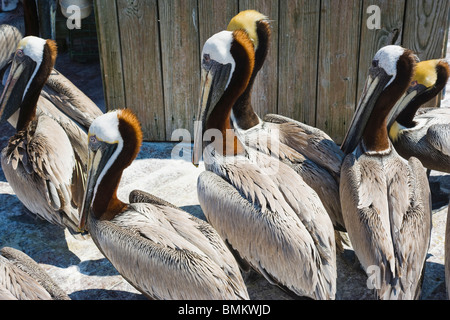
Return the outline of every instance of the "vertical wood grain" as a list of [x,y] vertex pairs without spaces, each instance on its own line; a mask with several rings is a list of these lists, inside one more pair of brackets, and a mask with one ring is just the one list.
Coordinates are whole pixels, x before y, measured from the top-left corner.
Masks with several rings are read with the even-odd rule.
[[95,10],[100,59],[100,63],[102,72],[105,102],[106,110],[112,110],[118,108],[123,108],[125,105],[125,89],[123,80],[120,31],[119,31],[116,2],[115,0],[96,0],[94,6]]
[[318,82],[317,115],[316,126],[330,135],[338,144],[342,142],[349,123],[353,117],[358,74],[359,43],[362,1],[357,0],[323,0],[321,11],[320,41]]
[[406,0],[405,27],[403,42],[403,46],[413,50],[418,56],[422,60],[442,58],[445,51],[446,32],[448,32],[449,22],[448,18],[449,16],[450,1],[446,0]]
[[313,126],[315,126],[316,120],[316,97],[317,75],[317,63],[318,59],[320,18],[320,1],[308,0],[290,0],[288,1],[280,1],[279,26],[278,75],[278,113]]
[[[220,1],[202,0],[198,0],[199,21],[198,26],[199,31],[200,51],[201,52],[203,46],[207,39],[208,39],[215,34],[226,29],[230,20],[238,13],[238,0],[226,0]],[[199,55],[199,62],[201,57]]]
[[[450,1],[446,0],[407,0],[406,7],[403,46],[412,50],[417,54],[420,60],[425,60],[441,58],[445,57],[448,28],[449,28],[449,18]],[[440,95],[423,106],[430,107],[438,106],[442,97]]]
[[[252,102],[257,113],[262,116],[267,113],[278,113],[320,128],[329,134],[337,143],[341,143],[352,117],[366,78],[369,66],[375,52],[384,45],[395,43],[411,49],[423,60],[444,57],[449,25],[448,16],[450,8],[450,0],[401,0],[397,1],[381,0],[230,0],[220,1],[198,0],[94,0],[106,106],[107,110],[124,107],[134,108],[143,123],[144,139],[152,141],[170,140],[175,129],[184,128],[192,134],[198,106],[200,85],[200,55],[204,42],[216,32],[226,29],[230,19],[241,10],[254,9],[268,16],[272,25],[272,39],[267,59],[254,84]],[[381,10],[381,30],[371,30],[366,27],[368,5],[378,5]]]
[[[359,61],[359,68],[357,90],[357,98],[355,102],[355,109],[359,100],[374,56],[378,50],[385,46],[394,44],[397,45],[401,45],[403,30],[403,25],[406,0],[391,1],[389,0],[365,0],[363,6],[361,29]],[[367,13],[367,8],[372,5],[377,5],[380,9],[380,14],[381,22],[380,29],[369,29],[367,26],[367,20],[371,17],[372,13]]]
[[278,46],[279,14],[279,1],[269,0],[239,0],[239,12],[251,9],[258,11],[267,16],[270,21],[272,31],[270,44],[268,54],[263,66],[257,76],[253,85],[252,96],[252,104],[256,113],[261,117],[269,113],[278,113]]
[[124,79],[126,107],[135,111],[140,120],[144,134],[144,139],[154,141],[165,141],[165,118],[161,69],[160,48],[157,4],[157,0],[143,0],[137,1],[117,0],[119,25],[121,38],[122,59]]
[[169,1],[159,1],[159,8],[162,62],[164,92],[166,127],[166,139],[170,140],[174,130],[179,129],[188,129],[193,140],[193,132],[194,122],[197,114],[197,110],[200,81],[200,60],[198,26],[198,13],[196,0],[173,0]]

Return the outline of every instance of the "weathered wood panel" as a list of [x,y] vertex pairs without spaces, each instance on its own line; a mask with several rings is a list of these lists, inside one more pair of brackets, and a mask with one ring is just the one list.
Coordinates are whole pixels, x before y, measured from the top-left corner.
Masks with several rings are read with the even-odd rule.
[[354,105],[356,100],[358,71],[357,58],[359,54],[359,42],[362,2],[358,0],[323,0],[321,10],[320,45],[318,66],[319,70],[318,75],[319,79],[317,87],[318,92],[317,103],[317,113],[316,126],[329,134],[337,143],[341,143],[354,113]]
[[216,33],[226,29],[229,22],[238,12],[238,0],[226,0],[220,1],[202,0],[198,0],[199,16],[198,25],[200,52],[206,40]]
[[319,47],[320,9],[320,1],[308,0],[291,0],[280,2],[279,37],[279,48],[278,59],[279,63],[278,80],[278,113],[315,126],[316,118],[316,112],[315,108],[317,97],[316,95]]
[[119,29],[117,13],[116,1],[106,0],[96,0],[94,5],[97,23],[97,29],[99,49],[103,80],[105,103],[107,110],[122,108],[126,106],[124,93],[125,89],[122,69],[121,40]]
[[403,45],[416,53],[421,60],[442,58],[445,52],[445,48],[446,34],[448,30],[448,21],[450,1],[446,0],[406,0],[405,27]]
[[[407,0],[406,4],[403,46],[412,50],[416,53],[421,60],[427,60],[445,57],[447,36],[449,26],[448,21],[450,5],[450,1],[446,0]],[[423,106],[432,107],[440,104],[441,96],[439,96]]]
[[145,140],[162,141],[166,140],[165,127],[165,117],[161,68],[157,2],[156,0],[135,1],[117,0],[118,16],[121,38],[122,61],[123,69],[124,85],[127,89],[125,93],[125,106],[135,111],[141,122]]
[[200,56],[199,45],[197,0],[172,0],[170,1],[159,1],[160,32],[161,40],[161,55],[163,75],[164,93],[166,128],[166,137],[169,141],[174,130],[179,129],[186,129],[193,133],[194,122],[196,117],[197,110],[200,80]]
[[272,30],[271,40],[267,57],[264,65],[258,73],[258,75],[254,82],[252,94],[252,104],[256,113],[261,117],[269,113],[278,113],[278,67],[278,48],[279,11],[278,1],[268,0],[239,0],[239,11],[242,11],[250,9],[256,10],[266,15],[270,19]]
[[[387,45],[401,45],[405,7],[405,0],[392,1],[390,0],[364,0],[361,29],[359,60],[359,67],[357,93],[357,99],[355,105],[355,109],[359,100],[374,56],[379,49]],[[372,5],[376,5],[380,10],[380,29],[368,27],[367,22],[371,23],[375,12],[371,11],[367,12],[367,9]]]
[[[171,140],[173,131],[179,128],[187,129],[192,134],[198,106],[200,89],[200,55],[204,42],[216,32],[226,29],[230,19],[241,10],[256,9],[269,17],[272,25],[272,38],[267,59],[254,84],[252,102],[256,111],[261,117],[268,113],[278,113],[323,129],[338,143],[342,142],[362,90],[372,58],[376,51],[384,45],[395,43],[414,50],[421,59],[439,58],[445,56],[450,0],[396,0],[285,0],[281,1],[263,0],[228,0],[220,1],[198,0],[95,0],[95,5],[106,105],[108,109],[128,107],[136,111],[143,125],[145,140]],[[367,28],[367,20],[371,14],[366,11],[371,4],[380,7],[381,23],[380,29]]]

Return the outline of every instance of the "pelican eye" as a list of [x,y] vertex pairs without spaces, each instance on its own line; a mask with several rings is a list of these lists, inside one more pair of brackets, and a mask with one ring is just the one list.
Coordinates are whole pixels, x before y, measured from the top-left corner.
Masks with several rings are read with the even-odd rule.
[[372,61],[372,65],[374,68],[378,67],[379,63],[379,61],[378,60],[374,60]]
[[91,135],[89,138],[89,142],[92,143],[96,143],[98,141],[96,136],[95,135]]
[[98,139],[96,135],[89,135],[89,148],[94,151],[98,149],[100,144],[100,140]]
[[20,57],[20,58],[24,57],[24,53],[22,49],[18,49],[16,52],[16,56]]
[[209,54],[204,54],[203,56],[202,65],[205,69],[209,70],[210,64],[211,66],[212,61]]

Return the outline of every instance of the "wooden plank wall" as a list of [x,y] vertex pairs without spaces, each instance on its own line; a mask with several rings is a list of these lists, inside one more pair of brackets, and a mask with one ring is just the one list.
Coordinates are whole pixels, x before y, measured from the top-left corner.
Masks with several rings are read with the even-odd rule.
[[[254,9],[268,15],[272,25],[272,39],[268,57],[254,84],[252,101],[258,114],[278,113],[320,128],[326,132],[338,143],[342,142],[362,90],[372,58],[378,49],[389,44],[397,44],[414,50],[421,60],[445,57],[450,1],[444,0],[220,0],[95,0],[95,4],[106,104],[108,109],[127,107],[136,111],[143,125],[145,141],[168,141],[179,138],[171,135],[175,129],[187,129],[192,134],[199,99],[200,71],[200,56],[203,44],[210,36],[226,28],[231,18],[241,10]],[[381,11],[381,29],[369,29],[365,23],[373,13],[366,11],[370,5],[377,5]]]

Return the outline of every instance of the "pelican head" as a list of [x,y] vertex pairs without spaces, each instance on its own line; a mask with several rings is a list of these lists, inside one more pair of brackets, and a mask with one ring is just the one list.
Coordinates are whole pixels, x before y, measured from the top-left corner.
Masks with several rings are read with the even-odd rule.
[[138,120],[134,114],[128,109],[122,109],[109,112],[96,118],[92,123],[89,129],[88,136],[88,173],[79,226],[80,231],[84,231],[88,216],[91,212],[98,218],[102,217],[107,218],[111,215],[117,214],[125,205],[117,199],[116,192],[123,170],[131,164],[139,152],[142,141],[142,131]]
[[223,31],[214,35],[205,42],[202,52],[201,73],[201,96],[197,120],[201,123],[196,123],[193,156],[192,161],[194,165],[198,165],[203,146],[202,138],[207,129],[219,129],[224,135],[226,130],[231,127],[229,121],[232,106],[239,96],[243,93],[247,86],[251,76],[254,65],[254,54],[253,45],[246,32],[242,30],[237,30],[233,32]]
[[[375,135],[379,132],[387,129],[385,123],[383,128],[383,123],[386,122],[389,113],[397,101],[407,89],[410,83],[414,70],[417,57],[409,50],[396,45],[391,45],[382,48],[375,54],[363,92],[341,148],[345,154],[351,153],[359,143],[364,135]],[[371,132],[366,128],[370,120],[379,127]],[[386,141],[382,140],[384,144],[388,144],[386,132]]]
[[11,69],[2,94],[0,98],[0,121],[3,122],[10,118],[21,106],[26,105],[32,108],[36,105],[40,92],[48,78],[56,60],[57,51],[55,42],[51,40],[46,40],[33,36],[29,36],[22,39],[18,45],[12,63]]
[[439,59],[434,59],[417,63],[416,69],[410,85],[408,89],[394,107],[389,120],[388,125],[389,129],[395,121],[406,127],[410,127],[414,126],[413,119],[419,107],[435,97],[445,86],[448,80],[450,73],[449,65],[445,60]]
[[261,23],[266,23],[267,25],[268,17],[257,11],[253,10],[246,10],[242,11],[231,19],[229,24],[227,28],[228,31],[233,31],[241,29],[246,31],[253,44],[256,51],[259,47],[259,43],[258,26]]

